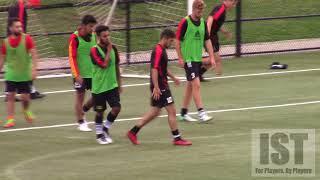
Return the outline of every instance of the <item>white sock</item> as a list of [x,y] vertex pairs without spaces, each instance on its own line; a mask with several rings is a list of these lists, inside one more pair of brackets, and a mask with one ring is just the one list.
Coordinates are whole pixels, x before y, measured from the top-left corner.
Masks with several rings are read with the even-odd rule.
[[104,124],[105,127],[109,129],[110,129],[113,123],[114,122],[111,122],[107,120],[106,120]]

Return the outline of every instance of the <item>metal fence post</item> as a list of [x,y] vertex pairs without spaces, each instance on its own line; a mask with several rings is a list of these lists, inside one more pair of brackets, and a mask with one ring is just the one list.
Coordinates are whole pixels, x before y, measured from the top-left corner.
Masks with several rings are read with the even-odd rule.
[[242,53],[241,47],[242,43],[242,20],[241,22],[242,18],[242,1],[240,0],[237,5],[236,10],[236,57],[241,57]]
[[130,64],[131,52],[131,32],[130,34],[131,28],[131,0],[127,0],[126,3],[126,60],[128,65]]

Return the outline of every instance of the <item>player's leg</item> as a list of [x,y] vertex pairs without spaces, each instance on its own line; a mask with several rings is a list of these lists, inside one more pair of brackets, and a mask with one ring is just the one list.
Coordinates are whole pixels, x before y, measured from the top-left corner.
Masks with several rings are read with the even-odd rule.
[[85,80],[84,80],[82,85],[74,81],[74,87],[76,91],[75,94],[75,104],[74,106],[76,118],[79,126],[78,125],[78,130],[85,132],[89,132],[92,131],[88,126],[88,125],[85,118],[85,114],[83,110],[83,105],[85,97],[86,85]]
[[205,110],[204,111],[204,106],[202,101],[201,92],[200,84],[199,73],[201,66],[201,64],[199,63],[194,63],[194,68],[195,78],[191,81],[192,89],[192,96],[198,111],[198,115],[201,122],[208,121],[212,119],[212,117],[208,116]]
[[[83,112],[85,112],[85,113],[89,111],[93,106],[93,102],[92,95],[88,100],[83,106]],[[85,80],[84,78],[85,87],[86,85],[86,90],[90,90],[91,92],[92,86],[92,79],[90,78],[86,78]]]
[[102,94],[94,94],[92,95],[94,103],[94,111],[96,112],[95,119],[96,141],[100,144],[109,144],[109,143],[106,139],[103,130],[103,119],[104,113],[106,109],[106,98],[104,93],[100,93]]
[[18,93],[21,94],[21,99],[22,107],[25,118],[27,122],[32,123],[34,119],[33,114],[29,108],[30,104],[31,96],[30,98],[31,88],[31,81],[29,82],[24,82],[20,83],[19,90],[18,88]]
[[222,59],[219,52],[215,52],[214,55],[216,64],[215,71],[217,76],[221,76],[222,74]]
[[156,106],[152,106],[150,110],[146,113],[143,116],[137,123],[127,134],[128,137],[132,143],[136,145],[140,144],[140,143],[137,138],[137,135],[141,128],[142,128],[154,119],[160,114],[161,110],[162,109]]
[[176,109],[174,105],[174,103],[168,105],[164,108],[167,110],[168,116],[168,120],[169,126],[171,130],[171,132],[173,136],[173,144],[176,145],[191,145],[193,144],[189,141],[182,139],[182,138],[178,129],[178,127],[176,117]]
[[119,114],[121,110],[120,97],[119,89],[118,88],[114,88],[116,89],[111,90],[106,93],[106,99],[108,103],[111,108],[111,110],[108,114],[106,120],[104,124],[103,130],[106,138],[109,143],[112,143],[113,141],[110,135],[110,133],[109,131],[112,125],[115,121]]
[[7,81],[5,82],[6,86],[6,90],[7,94],[6,93],[7,103],[6,101],[7,107],[7,120],[5,124],[4,123],[4,128],[9,128],[15,126],[15,122],[14,118],[15,112],[15,104],[16,88],[16,84],[13,82]]
[[197,121],[197,120],[188,115],[188,108],[191,102],[192,98],[193,89],[191,81],[196,77],[195,75],[194,68],[192,65],[192,63],[186,63],[185,66],[186,76],[187,80],[185,88],[183,100],[180,116],[179,115],[180,120],[184,121],[188,121],[192,122]]

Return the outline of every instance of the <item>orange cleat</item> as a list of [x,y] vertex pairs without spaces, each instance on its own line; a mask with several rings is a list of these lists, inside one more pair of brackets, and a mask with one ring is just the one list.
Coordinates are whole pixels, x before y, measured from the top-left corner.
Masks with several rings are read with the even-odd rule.
[[14,119],[9,119],[9,121],[8,119],[6,123],[5,123],[3,127],[6,128],[10,128],[15,126],[15,124]]

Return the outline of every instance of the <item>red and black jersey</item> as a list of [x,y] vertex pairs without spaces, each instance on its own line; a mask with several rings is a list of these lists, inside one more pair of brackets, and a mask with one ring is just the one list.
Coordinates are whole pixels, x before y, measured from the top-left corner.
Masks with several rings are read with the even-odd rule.
[[210,37],[214,37],[218,32],[220,30],[226,19],[226,8],[224,4],[220,4],[222,5],[215,6],[213,10],[211,11],[210,16],[214,17],[213,18],[213,22],[211,28]]
[[[178,26],[178,28],[176,32],[176,36],[177,40],[182,41],[184,40],[184,37],[188,27],[187,19],[185,18],[183,18],[180,22]],[[205,26],[205,37],[204,41],[209,40],[210,37],[209,36],[207,26]],[[193,20],[191,17],[192,16],[188,16],[190,17],[190,19],[194,25],[199,26],[200,26],[201,22],[200,20],[198,21]]]
[[[151,56],[151,70],[155,68],[158,72],[158,81],[160,90],[164,90],[169,89],[168,80],[167,65],[168,67],[168,56],[165,48],[163,47],[159,44],[157,44],[155,48],[153,50]],[[153,71],[150,71],[150,86],[152,92],[154,85],[152,81],[152,76],[151,72]]]

